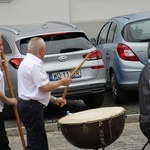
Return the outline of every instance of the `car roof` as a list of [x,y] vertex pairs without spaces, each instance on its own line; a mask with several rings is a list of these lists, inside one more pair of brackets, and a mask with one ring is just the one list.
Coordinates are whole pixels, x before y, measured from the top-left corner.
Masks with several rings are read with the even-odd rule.
[[83,32],[82,30],[78,28],[74,25],[68,23],[56,21],[48,21],[50,22],[43,23],[29,24],[17,25],[1,26],[0,25],[0,30],[4,30],[8,32],[10,32],[19,36],[20,35],[25,35],[28,36],[26,35],[36,34],[47,33],[51,33],[68,32]]
[[109,21],[112,20],[116,20],[117,22],[121,22],[122,24],[126,24],[130,22],[133,22],[139,20],[146,19],[150,18],[150,11],[146,11],[148,12],[143,12],[128,14],[114,17],[109,19]]

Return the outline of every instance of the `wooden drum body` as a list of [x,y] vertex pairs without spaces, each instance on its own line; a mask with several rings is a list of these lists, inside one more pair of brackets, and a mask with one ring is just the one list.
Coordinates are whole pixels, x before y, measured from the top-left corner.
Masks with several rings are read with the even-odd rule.
[[104,108],[100,108],[83,111],[72,114],[68,116],[66,116],[58,120],[58,125],[60,126],[62,133],[68,142],[69,142],[73,145],[80,148],[91,149],[103,148],[109,145],[119,138],[124,128],[125,122],[125,109],[121,107],[108,107]]

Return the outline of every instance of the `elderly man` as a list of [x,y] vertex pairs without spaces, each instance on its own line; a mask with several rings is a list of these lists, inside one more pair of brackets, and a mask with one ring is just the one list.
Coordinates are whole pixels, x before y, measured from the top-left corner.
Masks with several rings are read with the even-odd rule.
[[56,89],[60,86],[66,86],[70,84],[71,80],[70,78],[64,78],[58,81],[52,82],[50,82],[48,77],[42,65],[42,59],[43,59],[45,55],[46,47],[45,43],[43,39],[38,37],[37,37],[30,39],[28,46],[28,51],[27,55],[23,61],[21,63],[18,70],[18,92],[20,100],[18,107],[20,117],[26,129],[27,133],[27,145],[26,149],[29,150],[48,150],[48,145],[47,138],[45,130],[44,122],[43,107],[47,106],[49,102],[53,103],[61,107],[66,104],[66,99],[62,99],[61,97],[57,98],[51,95],[51,91],[55,90]]

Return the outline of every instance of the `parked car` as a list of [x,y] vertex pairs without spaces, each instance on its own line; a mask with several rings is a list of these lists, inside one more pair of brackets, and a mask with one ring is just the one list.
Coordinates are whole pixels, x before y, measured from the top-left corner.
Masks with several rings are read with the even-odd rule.
[[[0,32],[2,35],[5,55],[9,62],[9,71],[14,92],[16,97],[18,96],[17,91],[17,70],[19,65],[25,56],[27,52],[27,47],[29,40],[33,37],[42,37],[46,43],[46,54],[44,58],[44,67],[51,82],[58,80],[64,77],[68,77],[72,69],[78,67],[84,59],[87,54],[91,53],[90,57],[87,60],[81,67],[73,77],[72,82],[69,86],[69,89],[66,98],[71,100],[80,99],[84,101],[85,105],[89,108],[95,108],[99,107],[103,104],[105,88],[106,84],[106,70],[103,62],[101,53],[96,47],[92,45],[87,37],[84,32],[73,25],[68,23],[54,21],[50,21],[43,24],[16,25],[10,26],[0,26]],[[54,95],[57,96],[62,96],[65,87],[61,87],[51,93]],[[6,87],[5,89],[6,93],[9,97],[9,89],[6,82]],[[4,112],[8,117],[9,112],[5,106]]]
[[108,86],[111,87],[112,91],[112,95],[115,103],[124,103],[126,102],[130,99],[128,98],[133,99],[131,98],[129,93],[131,93],[138,90],[138,84],[139,76],[141,72],[142,69],[148,61],[147,50],[148,43],[150,40],[150,12],[145,12],[141,13],[137,13],[114,17],[106,21],[106,22],[100,30],[97,39],[91,39],[91,42],[98,48],[99,48],[102,53],[102,58],[106,68],[106,73]]

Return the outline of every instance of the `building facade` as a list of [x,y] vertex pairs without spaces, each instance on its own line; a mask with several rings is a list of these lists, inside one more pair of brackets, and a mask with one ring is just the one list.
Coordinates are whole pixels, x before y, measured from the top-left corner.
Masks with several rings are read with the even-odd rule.
[[54,20],[61,21],[70,22],[76,25],[85,31],[89,38],[94,37],[98,34],[97,33],[106,20],[110,18],[111,17],[125,14],[146,11],[150,11],[150,1],[148,0],[142,0],[144,1],[138,0],[134,1],[132,0],[128,0],[124,1],[120,0],[0,0],[0,9],[1,11],[0,16],[1,20],[0,25],[24,24],[43,22]]

